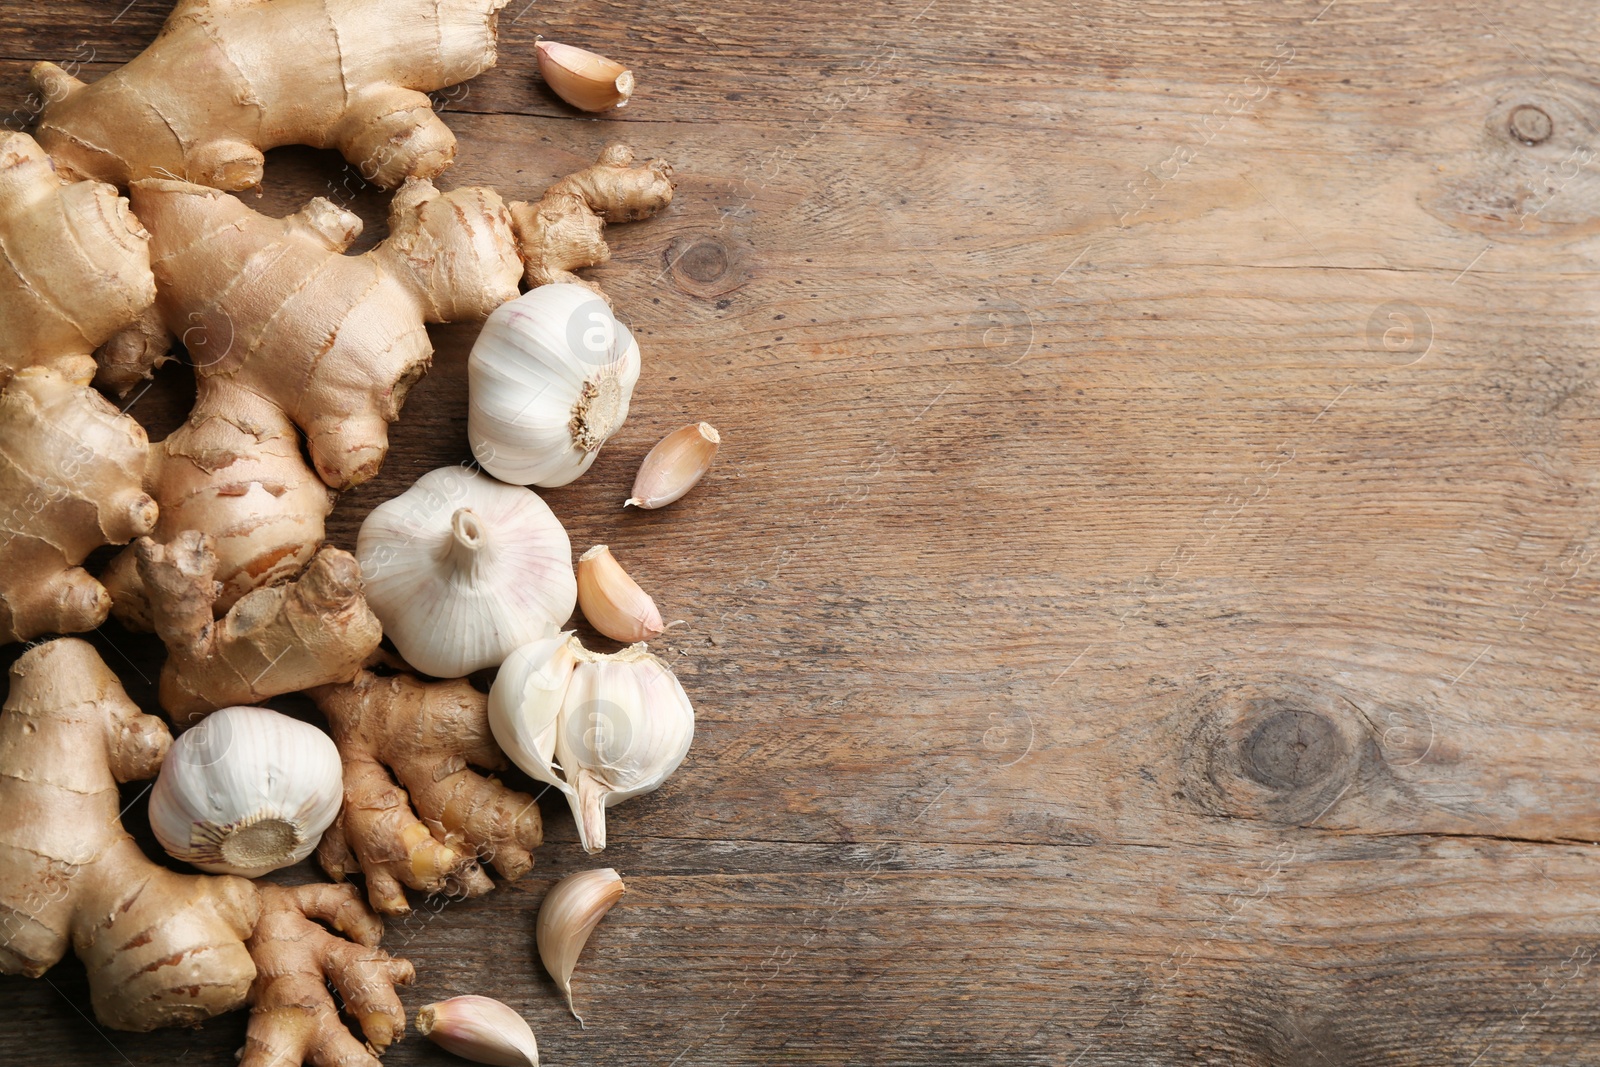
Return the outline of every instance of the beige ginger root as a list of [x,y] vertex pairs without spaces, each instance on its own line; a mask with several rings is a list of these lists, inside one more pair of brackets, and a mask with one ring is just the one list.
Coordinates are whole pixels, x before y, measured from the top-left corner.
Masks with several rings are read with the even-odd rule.
[[[31,648],[12,666],[10,694],[0,715],[0,805],[9,816],[0,822],[0,972],[38,977],[62,958],[70,945],[87,967],[94,1015],[107,1027],[138,1031],[196,1023],[249,1002],[253,1006],[243,1063],[248,1067],[285,1067],[303,1062],[376,1067],[377,1062],[344,1030],[326,984],[330,980],[378,1050],[401,1033],[405,1020],[392,985],[411,981],[412,966],[377,949],[383,926],[351,889],[327,884],[282,888],[234,877],[175,873],[150,861],[121,825],[118,783],[154,777],[172,741],[164,722],[137,709],[90,644],[65,637]],[[310,920],[323,921],[350,940],[338,938]]]
[[474,773],[468,765],[501,771],[511,766],[492,738],[487,716],[487,698],[464,680],[424,682],[406,673],[382,678],[365,670],[350,683],[313,688],[309,694],[326,716],[344,763],[345,802],[337,821],[323,836],[318,859],[334,879],[364,872],[370,904],[380,913],[399,914],[410,910],[403,887],[434,893],[458,886],[472,897],[493,887],[478,861],[491,861],[502,876],[513,880],[532,868],[531,850],[542,842],[542,819],[535,799]]
[[615,142],[604,149],[597,163],[550,186],[537,203],[512,202],[510,209],[525,265],[525,283],[530,287],[557,282],[581,283],[600,293],[598,287],[572,273],[576,269],[603,264],[610,259],[611,252],[603,237],[604,223],[641,220],[655,214],[670,203],[674,189],[671,166],[665,160],[653,160],[641,166],[634,166],[634,153],[629,146]]
[[[393,986],[412,982],[413,966],[378,949],[383,924],[365,906],[353,887],[322,883],[289,888],[260,883],[261,917],[247,946],[259,972],[249,994],[252,1012],[239,1067],[281,1067],[306,1061],[340,1067],[378,1067],[378,1054],[403,1035],[406,1018]],[[372,1047],[370,1052],[346,1030],[326,986],[331,980],[345,1008],[358,1022]],[[345,937],[336,937],[311,920],[324,922]]]
[[89,643],[67,637],[31,648],[12,665],[10,694],[0,715],[0,844],[0,971],[38,977],[72,948],[87,966],[93,1011],[104,1025],[131,1031],[192,1024],[243,1005],[256,972],[243,942],[257,921],[259,903],[251,882],[237,877],[176,874],[150,861],[121,826],[118,783],[154,777],[172,737],[161,719],[141,713]]
[[[186,425],[152,448],[145,486],[163,508],[154,536],[169,539],[190,528],[213,535],[224,589],[214,608],[226,612],[243,593],[285,578],[307,564],[321,540],[334,489],[358,484],[376,473],[387,449],[388,429],[412,384],[425,372],[433,355],[425,323],[480,318],[516,293],[520,267],[504,205],[490,189],[463,189],[440,195],[429,182],[409,182],[391,203],[389,238],[361,257],[341,254],[362,229],[358,217],[320,198],[286,220],[259,215],[230,195],[182,182],[137,182],[132,194],[151,219],[161,315],[172,332],[182,337],[196,366],[198,397]],[[150,612],[131,549],[114,560],[105,577],[120,622],[148,629]],[[296,428],[304,430],[316,473],[303,460]]]
[[0,641],[27,640],[48,632],[77,632],[95,628],[106,619],[112,598],[79,564],[98,545],[124,542],[152,530],[158,509],[141,486],[148,445],[144,430],[89,388],[95,347],[134,320],[155,297],[146,234],[113,187],[97,182],[66,183],[34,140],[18,133],[0,137],[0,384],[0,613]]
[[149,532],[156,523],[156,504],[141,486],[148,445],[142,427],[107,403],[89,384],[95,370],[92,358],[82,354],[49,367],[28,367],[16,372],[0,397],[0,539],[0,641],[27,640],[44,633],[72,633],[93,629],[105,620],[112,604],[111,595],[79,565],[99,545],[125,542]]
[[456,141],[424,95],[474,77],[495,64],[496,20],[506,0],[180,0],[155,41],[134,60],[89,86],[50,63],[36,64],[32,78],[47,102],[38,125],[38,139],[67,171],[125,186],[142,177],[170,177],[235,191],[260,185],[264,149],[294,143],[339,150],[364,178],[388,189],[408,177],[434,177],[453,162]]
[[188,530],[166,546],[144,537],[135,544],[141,580],[151,592],[152,624],[169,651],[160,680],[160,702],[178,724],[190,724],[223,706],[260,703],[276,695],[354,678],[382,638],[380,625],[363,598],[359,563],[349,553],[324,546],[295,582],[257,590],[240,599],[220,620],[213,617],[217,560],[209,536]]
[[[427,182],[408,182],[391,205],[389,239],[361,257],[341,255],[361,229],[357,217],[320,198],[286,220],[261,217],[232,196],[180,182],[137,182],[133,201],[151,228],[161,316],[190,349],[199,377],[197,403],[187,424],[152,450],[145,486],[161,506],[157,540],[194,528],[213,535],[224,589],[213,606],[220,613],[247,591],[280,580],[305,565],[320,542],[331,500],[302,461],[294,430],[303,428],[319,476],[334,489],[356,484],[375,474],[387,448],[387,424],[397,416],[406,391],[432,360],[424,323],[478,319],[516,295],[519,273],[539,285],[610,257],[601,235],[604,220],[638,219],[661,209],[672,199],[671,167],[662,160],[634,166],[632,150],[613,144],[597,164],[556,184],[536,206],[505,203],[489,188],[466,188],[440,194]],[[131,550],[115,559],[104,577],[118,619],[133,628],[149,628],[149,609]],[[143,327],[122,351],[163,352]],[[150,371],[145,363],[122,369],[126,386]]]

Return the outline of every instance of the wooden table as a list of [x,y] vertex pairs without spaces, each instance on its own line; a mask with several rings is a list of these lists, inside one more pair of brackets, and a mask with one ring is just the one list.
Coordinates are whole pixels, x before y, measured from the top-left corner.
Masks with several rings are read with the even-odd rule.
[[[503,14],[499,69],[440,97],[462,147],[450,179],[527,197],[619,137],[675,164],[682,186],[664,218],[612,230],[616,261],[596,273],[642,341],[646,366],[629,423],[579,484],[546,494],[579,547],[608,542],[682,626],[660,644],[698,705],[698,736],[686,766],[658,793],[614,810],[605,858],[630,890],[590,943],[576,985],[590,1028],[580,1031],[535,959],[532,918],[552,879],[586,865],[564,806],[545,797],[547,840],[534,873],[477,901],[421,903],[387,943],[418,966],[408,1008],[460,993],[495,994],[527,1014],[549,1064],[1587,1064],[1600,1062],[1600,742],[1595,554],[1600,551],[1600,277],[1600,25],[1585,2],[1009,3],[874,0],[807,11],[774,2],[542,5]],[[100,1034],[89,1022],[83,969],[68,961],[39,981],[4,979],[0,1061],[38,1065],[230,1063],[245,1023],[235,1014],[188,1033]],[[27,64],[77,59],[94,78],[151,40],[167,6],[145,0],[6,1],[3,101],[24,124]],[[348,547],[366,510],[431,468],[466,458],[464,358],[476,328],[438,328],[436,368],[409,400],[382,478],[341,500],[331,534]],[[701,418],[723,430],[723,459],[695,495],[660,513],[625,514],[617,507],[641,454],[665,431]],[[537,33],[626,59],[642,87],[625,112],[595,120],[561,106],[531,74]],[[331,153],[275,151],[260,209],[282,215],[341,181]],[[148,709],[159,648],[109,627],[96,640]],[[186,370],[173,366],[132,409],[159,436],[182,420]],[[457,1062],[413,1034],[385,1058],[392,1065]],[[378,240],[385,198],[368,188],[349,195]]]

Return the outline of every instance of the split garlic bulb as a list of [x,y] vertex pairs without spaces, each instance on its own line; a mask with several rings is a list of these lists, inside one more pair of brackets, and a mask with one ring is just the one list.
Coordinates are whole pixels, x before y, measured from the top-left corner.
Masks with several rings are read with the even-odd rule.
[[572,808],[585,852],[603,851],[606,841],[604,808],[656,789],[684,760],[692,740],[695,716],[685,692],[666,664],[637,644],[610,655],[590,652],[569,632],[517,648],[504,662],[490,691],[489,722],[496,740],[508,757],[530,776],[561,789]]
[[368,602],[403,658],[422,673],[453,679],[499,663],[516,647],[552,635],[571,615],[577,598],[569,537],[547,505],[533,492],[460,467],[446,467],[424,474],[408,491],[374,508],[362,525],[356,544]]
[[475,459],[492,475],[511,484],[556,487],[571,483],[591,466],[604,442],[623,424],[641,367],[637,342],[598,294],[578,284],[556,283],[538,287],[497,308],[485,322],[468,360],[469,400],[468,435]]
[[171,745],[151,794],[148,817],[158,840],[169,854],[208,872],[256,877],[307,858],[338,813],[343,799],[341,758],[332,738],[318,728],[268,709],[238,706],[221,709],[180,735]]

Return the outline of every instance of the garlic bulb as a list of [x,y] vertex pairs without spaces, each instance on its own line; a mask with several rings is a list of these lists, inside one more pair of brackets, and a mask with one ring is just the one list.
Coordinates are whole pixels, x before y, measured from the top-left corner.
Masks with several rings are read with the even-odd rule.
[[167,853],[208,872],[234,874],[252,878],[298,862],[310,854],[338,813],[343,798],[341,757],[331,737],[316,727],[268,709],[253,707],[228,707],[213,713],[175,739],[163,763],[149,801],[149,819],[156,836]]
[[693,736],[694,712],[680,684],[664,663],[637,644],[609,656],[589,651],[569,632],[518,648],[503,663],[489,695],[489,722],[496,740],[509,758],[530,776],[559,788],[568,798],[585,852],[600,852],[606,844],[604,808],[655,789],[683,762]]
[[514,1009],[495,999],[474,995],[465,995],[430,1004],[418,1010],[415,1020],[416,1030],[447,1051],[474,1062],[507,1067],[539,1067],[536,1039],[528,1023]]
[[635,506],[645,509],[659,508],[676,501],[686,494],[706,473],[720,445],[720,434],[711,424],[703,422],[683,427],[666,436],[650,450],[637,473],[630,497],[624,503],[624,507]]
[[568,535],[547,505],[534,492],[458,467],[446,467],[425,474],[407,492],[375,507],[363,523],[356,544],[369,604],[403,658],[422,673],[452,679],[499,663],[516,647],[550,635],[572,614],[577,596]]
[[661,616],[653,600],[622,567],[606,545],[598,545],[579,556],[577,567],[578,601],[584,617],[602,634],[617,641],[642,642],[660,636],[665,630]]
[[542,962],[568,1000],[569,1009],[583,1026],[583,1019],[575,1010],[571,985],[571,977],[579,956],[593,930],[627,889],[615,869],[605,868],[574,873],[565,877],[550,890],[541,905],[536,924],[536,942]]
[[585,49],[550,41],[540,41],[536,45],[538,67],[544,80],[561,99],[579,109],[594,112],[626,106],[634,87],[634,75],[619,63]]
[[638,343],[601,297],[579,284],[559,283],[540,286],[494,310],[474,343],[468,362],[469,399],[468,436],[476,461],[492,475],[512,484],[554,487],[568,484],[589,469],[603,443],[623,424],[640,370]]

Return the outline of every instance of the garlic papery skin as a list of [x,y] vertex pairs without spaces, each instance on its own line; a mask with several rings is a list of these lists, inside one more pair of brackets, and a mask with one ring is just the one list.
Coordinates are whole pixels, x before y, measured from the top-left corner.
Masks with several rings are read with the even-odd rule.
[[565,877],[550,890],[541,906],[536,923],[536,941],[542,963],[566,996],[572,1014],[584,1026],[582,1017],[576,1012],[572,997],[571,977],[583,948],[594,929],[627,889],[614,869],[606,868],[572,873]]
[[569,104],[582,110],[596,112],[626,106],[634,87],[634,78],[631,72],[615,61],[581,48],[549,41],[541,41],[536,44],[537,62],[541,75],[556,95]]
[[638,644],[609,655],[587,651],[572,633],[566,633],[519,648],[505,659],[490,691],[489,722],[497,743],[524,772],[563,791],[572,809],[585,853],[603,851],[606,841],[605,808],[656,789],[683,762],[693,738],[694,712],[679,682],[663,662]]
[[661,616],[653,600],[622,567],[606,545],[592,547],[579,558],[577,568],[578,602],[582,614],[600,633],[615,640],[626,642],[642,642],[658,637],[665,629]]
[[356,544],[368,602],[402,657],[418,671],[441,678],[456,678],[500,663],[514,648],[552,634],[571,616],[577,596],[570,541],[560,522],[535,492],[459,467],[446,467],[424,474],[407,492],[375,507],[363,523]]
[[647,454],[636,477],[631,495],[623,504],[648,509],[658,508],[679,500],[697,483],[709,468],[720,445],[720,434],[711,424],[703,422],[683,427],[664,438]]
[[149,819],[155,835],[169,855],[208,872],[255,878],[308,857],[338,813],[343,799],[341,759],[332,738],[316,727],[268,709],[238,706],[217,711],[177,737],[163,762],[149,801]]
[[554,283],[535,288],[493,311],[472,348],[468,363],[468,435],[475,459],[487,472],[508,483],[546,487],[565,486],[589,469],[605,441],[623,424],[640,370],[640,350],[629,329],[615,318],[605,300],[580,284]]
[[537,1044],[532,1029],[523,1017],[508,1005],[488,997],[464,995],[427,1005],[417,1011],[415,1025],[419,1032],[447,1051],[474,1062],[505,1067],[539,1067]]

